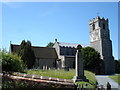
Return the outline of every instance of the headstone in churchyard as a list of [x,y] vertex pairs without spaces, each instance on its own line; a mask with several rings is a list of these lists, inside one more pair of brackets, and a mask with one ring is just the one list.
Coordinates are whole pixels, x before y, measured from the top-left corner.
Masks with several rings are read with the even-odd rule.
[[43,70],[45,70],[45,66],[43,66]]
[[88,79],[86,79],[86,77],[84,75],[84,70],[83,61],[82,52],[81,51],[82,47],[83,46],[79,45],[77,47],[76,57],[75,64],[76,74],[73,79],[74,82],[83,81],[87,81],[88,83]]
[[48,69],[47,65],[46,67],[46,71]]

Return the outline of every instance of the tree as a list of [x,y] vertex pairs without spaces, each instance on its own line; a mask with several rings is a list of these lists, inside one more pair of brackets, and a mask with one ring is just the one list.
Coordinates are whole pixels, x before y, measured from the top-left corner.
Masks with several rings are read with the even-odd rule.
[[17,54],[9,53],[7,51],[3,50],[0,52],[1,58],[0,56],[0,61],[2,64],[2,71],[11,72],[9,71],[19,72],[23,72],[26,67],[25,63],[24,65],[22,58],[21,60],[21,56],[20,58]]
[[115,73],[120,73],[120,58],[119,60],[115,60]]
[[[100,64],[101,62],[100,53],[93,48],[91,47],[84,47],[86,48],[82,48],[82,52],[84,63],[84,67],[85,69],[96,73],[100,73]],[[98,69],[99,69],[99,70],[98,71]]]
[[55,43],[49,42],[47,46],[45,47],[49,47],[52,48],[54,44]]
[[26,65],[27,65],[28,69],[31,69],[35,63],[35,55],[31,45],[31,42],[29,41],[26,42],[24,39],[21,43],[20,48],[18,52],[18,55],[22,57],[21,58]]
[[117,61],[119,62],[118,65],[118,73],[120,73],[120,59]]

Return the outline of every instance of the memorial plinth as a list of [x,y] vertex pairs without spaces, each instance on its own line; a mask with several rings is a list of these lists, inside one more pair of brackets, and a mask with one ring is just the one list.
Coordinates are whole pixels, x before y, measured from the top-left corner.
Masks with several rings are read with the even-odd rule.
[[85,78],[87,77],[84,76],[84,69],[83,62],[82,51],[81,53],[82,46],[80,45],[78,45],[77,48],[76,56],[75,65],[76,74],[73,79],[74,82],[83,81],[87,81],[89,80]]

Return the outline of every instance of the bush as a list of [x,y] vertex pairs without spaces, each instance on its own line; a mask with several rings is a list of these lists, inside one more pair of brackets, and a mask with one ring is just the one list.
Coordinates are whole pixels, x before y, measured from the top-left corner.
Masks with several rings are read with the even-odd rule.
[[17,55],[12,53],[8,53],[4,50],[3,49],[1,53],[0,51],[1,57],[0,58],[0,62],[2,62],[2,70],[8,72],[14,72],[12,71],[17,72],[23,72],[26,66],[21,59],[22,58]]

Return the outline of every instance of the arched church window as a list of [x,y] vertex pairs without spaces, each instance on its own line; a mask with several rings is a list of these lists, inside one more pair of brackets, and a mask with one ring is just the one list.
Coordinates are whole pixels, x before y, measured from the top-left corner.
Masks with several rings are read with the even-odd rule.
[[75,55],[75,50],[74,49],[76,48],[73,48],[72,51],[72,55]]
[[60,48],[60,55],[62,55],[62,50]]
[[95,28],[95,24],[93,22],[93,31]]
[[64,49],[62,47],[60,50],[60,55],[64,55]]
[[62,55],[66,54],[65,53],[65,46],[63,46],[62,49]]
[[103,29],[105,29],[105,24],[103,24]]
[[66,55],[69,55],[69,47],[67,45],[66,50]]
[[69,55],[69,49],[67,49],[67,55]]

